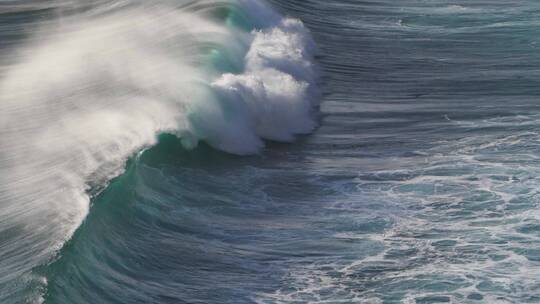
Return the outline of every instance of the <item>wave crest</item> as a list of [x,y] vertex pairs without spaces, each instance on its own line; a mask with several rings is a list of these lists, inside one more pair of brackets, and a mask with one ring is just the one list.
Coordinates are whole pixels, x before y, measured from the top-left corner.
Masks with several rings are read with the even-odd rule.
[[[238,1],[229,3],[225,20],[218,21],[207,13],[214,2],[203,1],[202,9],[189,6],[180,10],[164,5],[117,8],[106,13],[79,15],[66,18],[57,26],[40,31],[47,38],[33,39],[23,50],[20,62],[8,68],[0,83],[0,161],[2,173],[0,179],[0,220],[3,230],[15,232],[3,242],[2,258],[0,262],[0,286],[7,284],[50,258],[72,234],[85,218],[89,208],[89,185],[102,185],[121,172],[126,158],[154,143],[160,133],[177,134],[187,148],[193,148],[200,139],[219,149],[236,154],[257,153],[264,146],[263,139],[290,141],[297,134],[310,132],[314,127],[313,111],[318,95],[316,85],[317,74],[313,64],[313,44],[307,30],[299,20],[280,17],[260,1]],[[247,16],[243,26],[231,19],[239,15]],[[9,288],[1,291],[7,299],[16,290]]]

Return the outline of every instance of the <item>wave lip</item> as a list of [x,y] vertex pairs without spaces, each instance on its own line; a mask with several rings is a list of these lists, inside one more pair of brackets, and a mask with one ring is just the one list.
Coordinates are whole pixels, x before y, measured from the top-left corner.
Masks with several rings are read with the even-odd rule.
[[[127,158],[144,148],[155,144],[157,135],[169,132],[180,137],[187,149],[202,141],[227,152],[239,154],[257,153],[264,147],[264,139],[291,141],[296,134],[309,133],[315,126],[313,111],[318,95],[316,86],[317,74],[313,62],[314,47],[308,31],[299,20],[281,17],[261,1],[228,1],[226,19],[213,17],[208,11],[221,6],[211,1],[201,1],[203,9],[197,10],[190,6],[180,10],[165,4],[123,6],[107,11],[96,9],[63,19],[58,25],[39,30],[40,34],[46,33],[45,38],[30,39],[26,47],[20,49],[21,61],[8,67],[0,83],[0,203],[0,230],[9,232],[0,241],[0,290],[2,302],[16,301],[13,296],[33,284],[44,285],[46,281],[31,274],[33,268],[47,262],[81,224],[89,210],[90,198],[88,193],[91,187],[103,187],[111,178],[120,174]],[[233,20],[236,16],[244,16],[245,20]]]

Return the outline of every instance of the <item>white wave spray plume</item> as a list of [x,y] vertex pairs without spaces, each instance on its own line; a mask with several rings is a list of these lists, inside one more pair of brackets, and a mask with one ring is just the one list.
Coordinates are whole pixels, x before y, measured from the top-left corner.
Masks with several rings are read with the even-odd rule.
[[[57,25],[45,27],[19,51],[19,60],[5,69],[0,78],[0,228],[2,232],[0,239],[0,300],[7,299],[38,278],[33,278],[31,269],[49,261],[71,236],[84,219],[89,210],[90,198],[88,192],[91,185],[103,185],[113,177],[121,174],[126,159],[138,151],[154,144],[159,133],[175,133],[187,148],[192,148],[201,140],[223,151],[239,154],[257,153],[263,146],[263,139],[290,141],[297,134],[310,132],[314,128],[313,111],[317,99],[316,72],[313,63],[313,44],[308,32],[299,20],[281,17],[259,1],[242,0],[233,2],[201,1],[189,4],[179,9],[170,4],[134,5],[116,9],[112,6],[105,12],[98,10],[63,18]],[[211,11],[217,7],[226,7],[251,20],[251,28],[212,16]]]

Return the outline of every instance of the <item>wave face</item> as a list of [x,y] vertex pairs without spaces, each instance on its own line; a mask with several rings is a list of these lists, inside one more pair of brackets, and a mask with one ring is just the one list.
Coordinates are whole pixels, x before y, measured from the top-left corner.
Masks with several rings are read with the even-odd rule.
[[154,1],[150,4],[136,1],[96,2],[55,2],[0,4],[0,18],[12,18],[20,27],[33,28],[13,40],[13,49],[9,51],[11,62],[2,66],[0,85],[0,231],[0,303],[43,301],[48,280],[35,269],[50,262],[88,215],[91,196],[100,192],[109,181],[123,172],[126,159],[155,144],[159,134],[170,134],[178,137],[185,149],[193,149],[202,141],[219,150],[240,155],[259,153],[264,145],[263,139],[291,142],[297,134],[308,133],[314,129],[313,109],[317,101],[316,74],[313,64],[313,44],[307,30],[299,20],[282,17],[261,1]]

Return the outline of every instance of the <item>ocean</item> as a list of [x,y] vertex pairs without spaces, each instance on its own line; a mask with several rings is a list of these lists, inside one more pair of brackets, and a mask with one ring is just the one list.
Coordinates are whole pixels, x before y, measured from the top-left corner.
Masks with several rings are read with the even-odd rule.
[[540,2],[531,0],[332,0],[106,0],[0,0],[0,303],[90,304],[116,303],[540,303],[540,50]]

